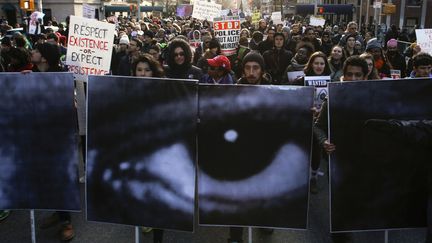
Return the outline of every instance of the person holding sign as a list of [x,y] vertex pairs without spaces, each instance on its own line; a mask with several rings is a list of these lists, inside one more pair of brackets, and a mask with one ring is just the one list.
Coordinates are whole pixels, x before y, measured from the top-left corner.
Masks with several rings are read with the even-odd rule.
[[[322,108],[315,122],[313,129],[314,153],[315,151],[315,144],[318,144],[321,149],[328,154],[333,153],[336,149],[336,145],[330,142],[328,138],[328,103],[326,99],[323,103]],[[359,81],[367,79],[368,66],[366,61],[358,56],[350,56],[345,62],[343,68],[343,76],[342,81]],[[317,176],[317,168],[319,167],[314,168],[319,162],[320,156],[312,156],[311,191],[313,186],[317,186],[316,182]],[[334,243],[339,242],[350,242],[351,235],[345,233],[332,233],[331,236]],[[319,188],[314,188],[315,191]],[[315,180],[315,183],[312,181]]]
[[[156,59],[151,55],[146,53],[139,56],[137,58],[132,64],[132,75],[139,77],[154,77],[161,78],[165,77],[164,72],[162,67]],[[155,229],[144,227],[142,229],[143,232],[148,232],[153,230],[153,243],[162,243],[164,230],[159,229]]]
[[[297,46],[296,50],[296,54],[294,56],[291,60],[291,64],[289,65],[285,71],[285,73],[299,71],[303,71],[310,57],[314,51],[314,47],[310,43],[306,42],[300,42]],[[282,84],[289,84],[288,75],[284,75]]]
[[[58,46],[50,43],[45,43],[36,45],[36,46],[32,53],[31,59],[34,65],[33,71],[38,72],[59,72],[63,71],[60,65],[60,52]],[[69,212],[57,211],[47,218],[43,220],[40,226],[41,229],[46,229],[54,226],[61,223],[60,239],[63,241],[67,241],[72,239],[75,235],[72,225],[71,220],[71,216]]]
[[[330,76],[331,74],[331,70],[325,54],[319,51],[312,54],[309,59],[304,69],[305,76]],[[304,77],[299,77],[291,84],[295,85],[304,85]]]
[[405,79],[406,75],[406,64],[405,57],[399,52],[398,48],[398,44],[396,39],[390,39],[387,43],[387,49],[386,54],[385,54],[387,59],[390,63],[393,69],[401,71],[400,72],[400,77]]

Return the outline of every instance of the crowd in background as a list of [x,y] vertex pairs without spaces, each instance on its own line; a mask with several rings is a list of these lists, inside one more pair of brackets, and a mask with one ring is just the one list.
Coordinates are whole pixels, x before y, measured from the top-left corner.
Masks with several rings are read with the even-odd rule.
[[[137,20],[133,18],[120,17],[106,21],[116,25],[116,30],[111,61],[110,75],[190,79],[197,79],[201,83],[223,84],[278,85],[304,85],[304,76],[330,76],[332,82],[358,80],[378,80],[392,77],[392,70],[399,70],[400,78],[432,77],[432,58],[429,54],[422,52],[420,46],[415,43],[416,39],[415,32],[401,31],[395,26],[391,26],[382,39],[375,38],[372,30],[364,27],[360,30],[356,21],[337,25],[329,23],[324,26],[310,26],[302,19],[294,19],[275,25],[268,19],[262,19],[253,24],[250,16],[242,22],[239,43],[234,55],[224,56],[220,41],[215,37],[211,22],[174,16],[165,18],[150,17]],[[68,30],[69,18],[63,23],[59,23],[55,20],[40,26],[40,31],[33,35],[26,33],[26,25],[23,32],[8,33],[13,28],[4,21],[0,24],[1,41],[0,72],[43,72],[66,71],[65,58],[67,51]],[[61,236],[61,240],[70,240],[74,235],[69,216],[59,213],[52,221],[67,222]],[[321,150],[332,152],[336,148],[325,138],[326,131],[320,131],[321,135],[316,154]],[[316,175],[321,157],[312,162],[311,191],[316,193]],[[305,75],[289,80],[287,72],[303,71]],[[231,242],[240,242],[239,233],[232,229]],[[1,211],[0,219],[7,217],[8,211]],[[157,231],[155,237],[162,241],[162,232]],[[319,122],[320,111],[316,110],[316,116]],[[53,222],[49,221],[45,226],[49,226]]]

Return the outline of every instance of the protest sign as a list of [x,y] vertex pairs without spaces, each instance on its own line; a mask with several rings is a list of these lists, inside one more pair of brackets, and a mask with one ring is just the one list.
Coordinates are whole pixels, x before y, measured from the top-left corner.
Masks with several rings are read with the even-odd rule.
[[[108,74],[110,70],[111,58],[112,54],[115,25],[91,19],[75,16],[71,16],[70,21],[68,48],[66,58],[66,64],[68,65],[69,71],[73,72],[76,82],[87,82],[87,75],[103,75]],[[86,120],[85,115],[84,84],[78,84],[76,92],[79,127],[79,134],[84,135],[86,130],[85,121]]]
[[[36,11],[30,15],[29,26],[29,34],[34,35],[40,34],[41,33],[41,29],[40,26],[44,24],[38,20],[42,20],[45,15],[46,14]],[[39,24],[39,29],[38,27]]]
[[206,20],[213,21],[213,18],[220,17],[220,12],[222,8],[222,5],[211,2],[203,1],[196,1],[198,2],[194,2],[192,17],[201,20]]
[[[429,79],[405,80],[407,79],[387,81],[335,82],[329,83],[329,98],[328,103],[329,125],[329,140],[338,147],[330,156],[329,178],[331,183],[330,194],[331,230],[335,232],[377,230],[425,227],[426,223],[427,199],[427,166],[430,162],[430,151],[427,144],[427,133],[430,129],[432,117],[432,110],[430,109],[432,84]],[[426,126],[428,119],[430,126]]]
[[282,22],[282,17],[281,12],[272,12],[271,18],[273,22],[274,25],[280,24],[284,24]]
[[0,170],[4,172],[0,178],[0,209],[32,209],[55,210],[68,210],[75,211],[80,210],[80,192],[78,180],[78,152],[76,138],[76,113],[72,104],[74,87],[72,73],[56,73],[34,72],[24,75],[20,73],[1,73],[0,78],[0,94],[2,98],[0,105],[0,114],[1,118],[0,129],[0,155],[1,159]]
[[417,44],[420,45],[422,52],[426,52],[432,55],[432,29],[416,29]]
[[193,231],[195,191],[195,154],[197,110],[197,81],[113,76],[90,76],[88,86],[88,162],[87,179],[87,220],[95,221],[189,231]]
[[402,71],[398,70],[391,69],[390,72],[392,79],[400,79],[401,77],[401,72]]
[[254,12],[252,15],[252,23],[258,23],[261,18],[261,13],[259,12]]
[[83,4],[82,7],[83,5],[83,17],[93,19],[95,18],[95,12],[96,8],[87,4]]
[[214,22],[214,26],[215,38],[220,42],[222,54],[227,56],[235,54],[238,44],[240,36],[241,26],[240,21],[239,19],[235,19],[233,20],[228,20],[216,21]]
[[109,73],[112,53],[115,25],[106,23],[92,19],[88,19],[71,15],[70,22],[68,45],[68,49],[66,57],[66,63],[69,67],[69,71],[72,71],[77,80],[86,80],[87,75],[104,75]]
[[328,94],[328,90],[327,85],[329,81],[330,83],[331,77],[329,76],[306,76],[304,77],[305,81],[305,86],[311,86],[315,87],[315,89],[314,106],[318,108],[319,109],[324,101]]
[[324,26],[325,24],[325,22],[326,20],[322,18],[316,18],[318,17],[311,16],[310,19],[310,25],[313,26]]
[[177,11],[176,12],[177,16],[185,17],[187,16],[191,16],[193,12],[193,5],[189,4],[182,4],[177,7]]
[[304,76],[304,72],[302,71],[295,71],[291,72],[287,72],[288,79],[289,83],[291,83],[295,81],[296,79]]
[[200,225],[231,225],[272,227],[305,229],[307,220],[308,188],[312,132],[312,119],[310,109],[313,103],[313,87],[276,86],[268,87],[261,86],[199,85],[199,107],[200,125],[198,129],[198,148],[199,168],[198,172],[199,220]]

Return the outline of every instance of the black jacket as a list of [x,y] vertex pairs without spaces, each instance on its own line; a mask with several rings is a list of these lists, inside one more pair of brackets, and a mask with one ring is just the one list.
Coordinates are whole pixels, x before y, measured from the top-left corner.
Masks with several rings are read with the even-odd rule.
[[291,52],[283,48],[278,50],[279,49],[274,48],[274,49],[269,50],[264,53],[263,56],[265,63],[265,70],[271,75],[273,80],[273,84],[281,84],[283,78],[286,74],[285,71],[287,67],[291,64],[292,54]]
[[167,65],[164,65],[164,68],[165,74],[167,78],[182,79],[195,79],[199,80],[202,78],[203,74],[200,68],[199,68],[195,66],[191,65],[187,68],[175,68],[177,67],[172,68]]

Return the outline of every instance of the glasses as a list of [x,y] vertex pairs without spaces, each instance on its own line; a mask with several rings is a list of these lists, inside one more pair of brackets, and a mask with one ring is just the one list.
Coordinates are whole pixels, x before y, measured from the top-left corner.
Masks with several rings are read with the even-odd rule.
[[184,52],[180,52],[178,53],[174,53],[174,57],[178,57],[183,56],[186,54]]

